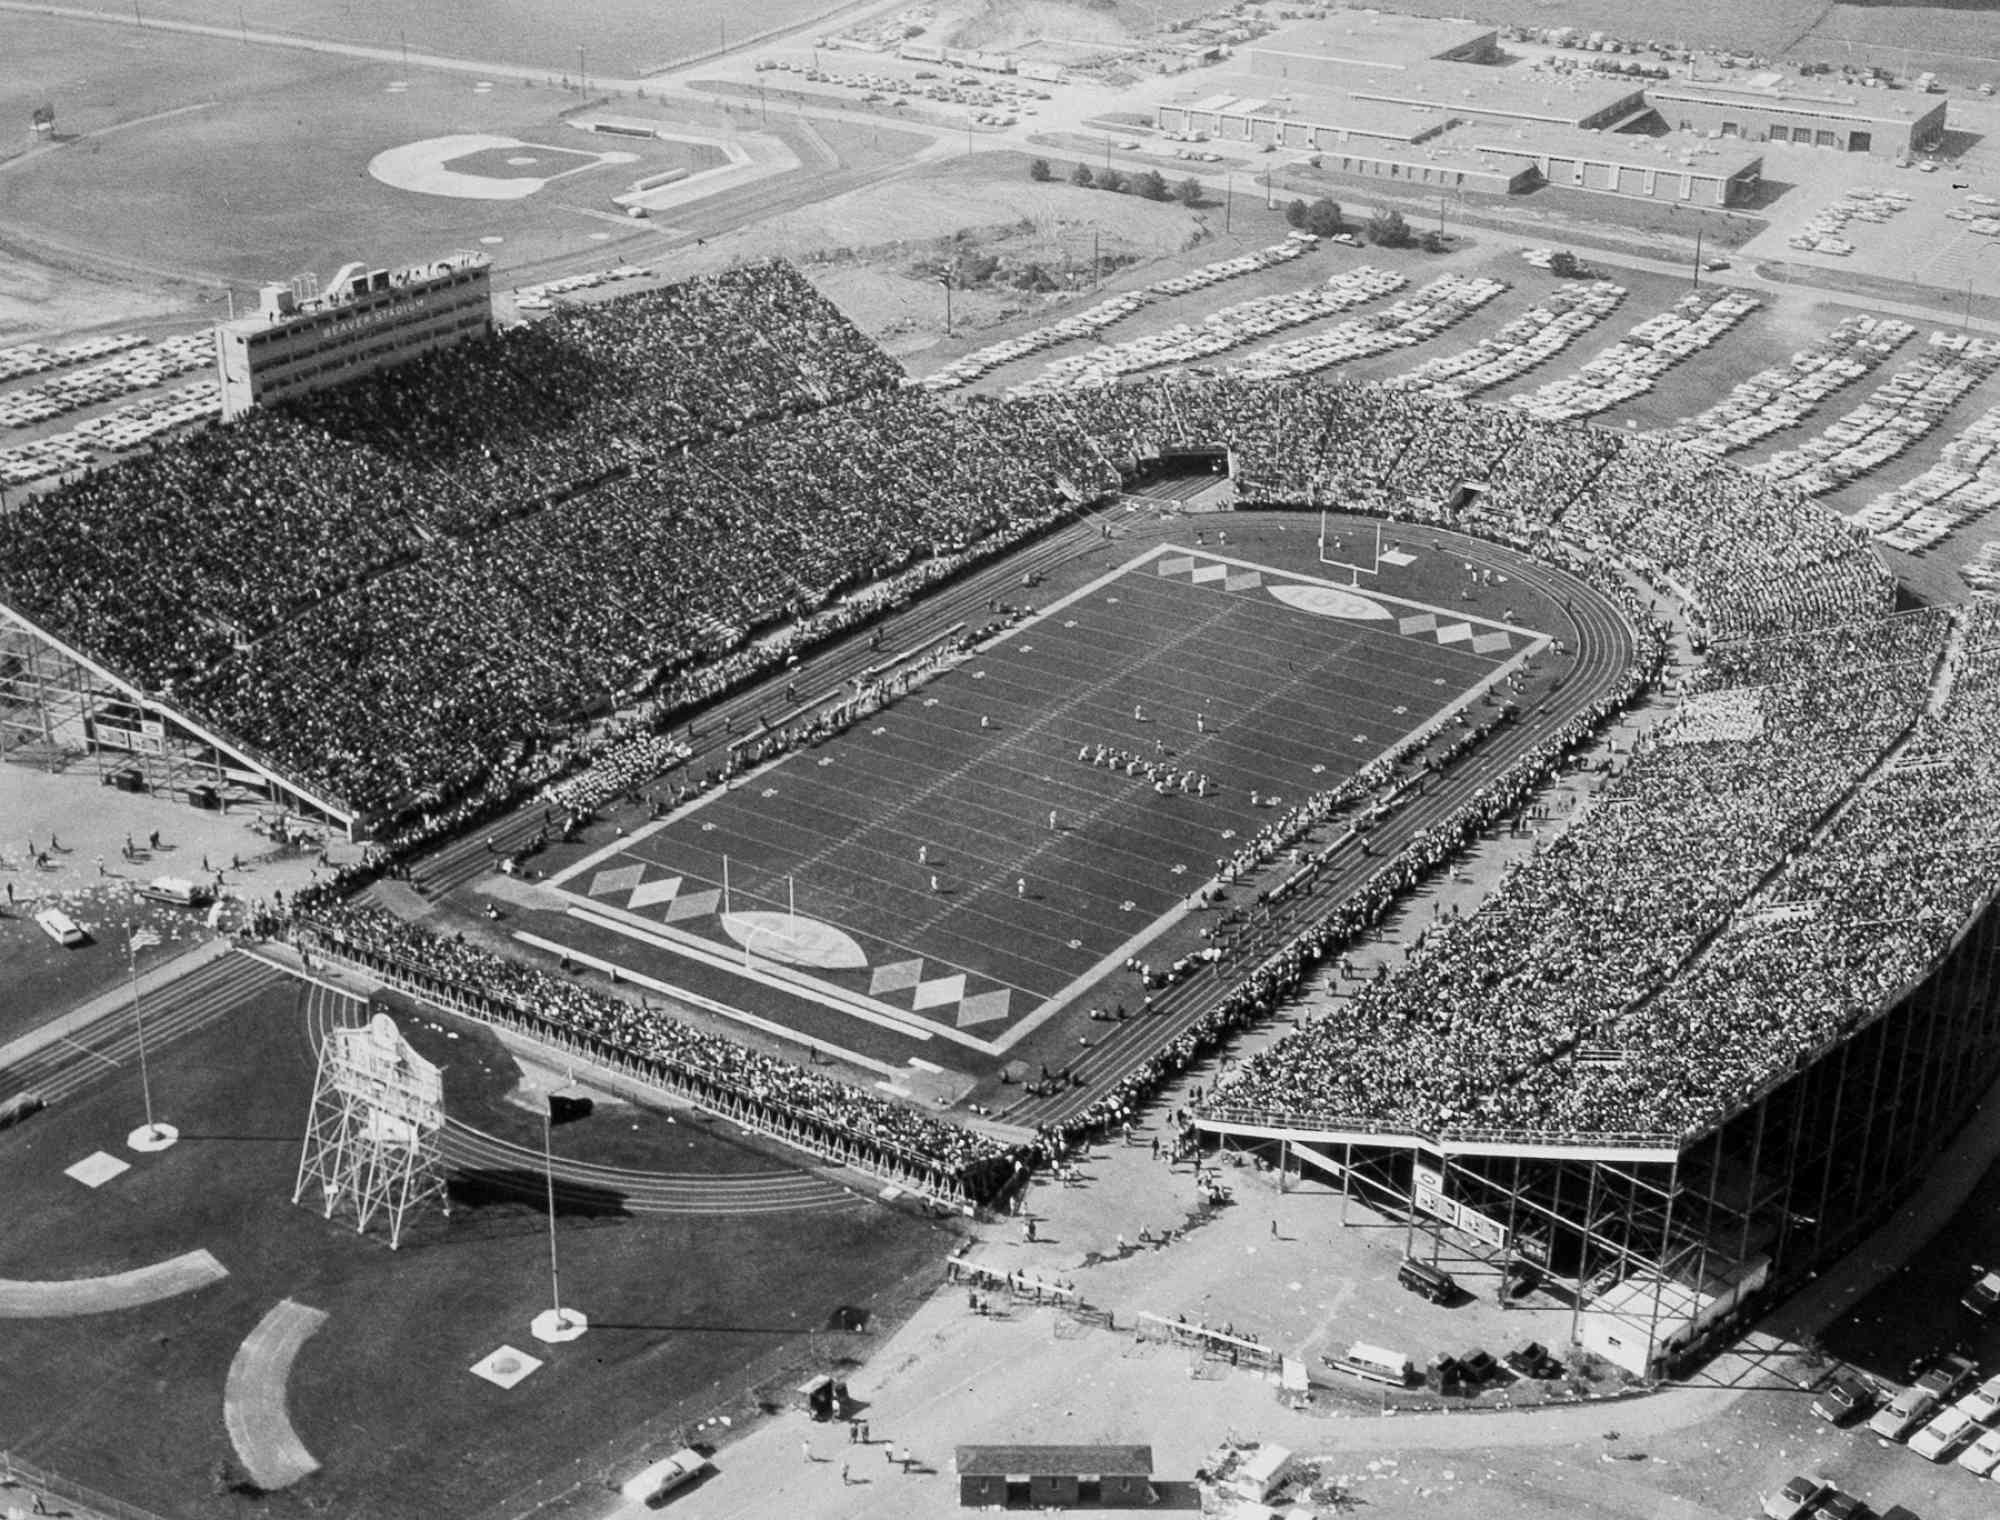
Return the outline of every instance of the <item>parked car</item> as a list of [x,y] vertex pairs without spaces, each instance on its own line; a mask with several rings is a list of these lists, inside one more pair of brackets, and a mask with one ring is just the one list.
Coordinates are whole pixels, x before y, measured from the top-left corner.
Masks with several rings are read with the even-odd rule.
[[1777,1493],[1763,1497],[1761,1503],[1762,1513],[1769,1520],[1802,1520],[1821,1499],[1834,1490],[1831,1484],[1819,1478],[1794,1475]]
[[1868,1427],[1872,1432],[1888,1440],[1897,1441],[1904,1440],[1930,1419],[1941,1402],[1941,1396],[1935,1391],[1914,1385],[1899,1392],[1877,1411],[1870,1420]]
[[1840,1425],[1858,1417],[1874,1405],[1876,1396],[1873,1387],[1855,1374],[1844,1373],[1835,1377],[1814,1399],[1810,1409],[1815,1416],[1830,1423]]
[[1996,1415],[2000,1415],[2000,1373],[1983,1381],[1975,1390],[1960,1397],[1954,1406],[1966,1413],[1981,1424],[1990,1423]]
[[2000,1430],[1987,1430],[1956,1458],[1959,1465],[1978,1476],[1988,1476],[2000,1462]]
[[1869,1511],[1865,1501],[1833,1487],[1818,1503],[1812,1512],[1815,1520],[1867,1520]]
[[1915,1379],[1915,1385],[1933,1390],[1941,1400],[1951,1399],[1978,1377],[1977,1363],[1962,1354],[1953,1353],[1943,1357],[1933,1366]]
[[1990,1317],[2000,1305],[2000,1272],[1986,1271],[1971,1285],[1962,1297],[1961,1302],[1966,1309],[1982,1318]]
[[1973,1440],[1981,1430],[1979,1422],[1954,1406],[1938,1414],[1909,1440],[1910,1451],[1934,1462],[1948,1461],[1964,1446]]

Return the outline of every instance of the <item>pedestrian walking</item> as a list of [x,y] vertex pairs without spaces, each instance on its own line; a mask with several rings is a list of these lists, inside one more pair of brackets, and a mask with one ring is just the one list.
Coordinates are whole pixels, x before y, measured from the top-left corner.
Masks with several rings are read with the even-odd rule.
[[1279,1237],[1279,1230],[1277,1222],[1273,1219],[1270,1224],[1270,1230],[1271,1236],[1275,1239]]
[[1025,898],[1026,890],[1025,876],[1017,879],[1017,897],[1021,898]]
[[95,857],[95,862],[97,874],[100,878],[106,876],[106,871],[103,857],[99,855]]
[[928,863],[928,849],[927,845],[920,845],[917,858],[920,865],[924,865]]
[[941,889],[938,875],[932,874],[929,878],[930,891],[934,894],[940,893]]
[[815,1460],[810,1441],[802,1441],[802,1452],[804,1461],[809,1464]]
[[848,1486],[851,1482],[850,1469],[848,1460],[843,1459],[841,1463],[841,1480],[844,1486]]
[[858,1421],[849,1420],[849,1441],[850,1445],[857,1444],[859,1427]]
[[870,1425],[866,1419],[862,1419],[859,1423],[861,1445],[870,1444]]
[[1047,823],[1048,831],[1053,832],[1057,831],[1058,825],[1058,815],[1057,810],[1051,809],[1048,815],[1048,819]]

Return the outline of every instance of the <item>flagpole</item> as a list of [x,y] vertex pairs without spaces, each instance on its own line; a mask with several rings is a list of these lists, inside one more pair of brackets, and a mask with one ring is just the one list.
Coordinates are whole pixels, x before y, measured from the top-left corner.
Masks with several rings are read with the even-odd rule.
[[149,928],[127,929],[128,970],[133,1006],[145,1123],[127,1137],[128,1148],[144,1153],[162,1152],[176,1143],[179,1136],[174,1126],[158,1123],[151,1098],[149,1062],[144,1023],[143,1004],[136,973],[136,956],[139,949],[162,944],[160,936]]
[[150,1093],[149,1074],[142,1005],[136,977],[136,936],[128,934],[128,966],[134,1009],[145,1118],[145,1131],[149,1137],[155,1134],[155,1125]]
[[549,1242],[551,1309],[535,1316],[531,1324],[531,1334],[546,1344],[563,1344],[581,1337],[589,1327],[588,1318],[582,1312],[563,1308],[560,1287],[552,1150],[553,1093],[545,1094],[542,1109],[544,1132],[544,1156]]
[[553,1186],[552,1151],[552,1109],[545,1103],[543,1113],[545,1149],[545,1171],[549,1233],[552,1305],[558,1327],[562,1326],[566,1319],[562,1306],[559,1283],[555,1202]]

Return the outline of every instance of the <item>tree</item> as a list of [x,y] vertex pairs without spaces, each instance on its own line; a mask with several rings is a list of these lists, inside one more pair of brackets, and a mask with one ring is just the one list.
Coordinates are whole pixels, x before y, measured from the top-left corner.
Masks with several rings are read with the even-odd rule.
[[1192,177],[1188,177],[1179,182],[1174,188],[1175,197],[1186,207],[1193,208],[1202,204],[1204,191],[1200,181]]
[[1053,176],[1052,167],[1047,159],[1038,157],[1032,160],[1028,168],[1028,175],[1031,180],[1037,182],[1049,182]]
[[1416,240],[1407,222],[1399,212],[1393,209],[1385,209],[1374,213],[1368,224],[1368,234],[1370,241],[1380,246],[1391,248],[1401,248],[1409,246]]
[[1095,172],[1095,182],[1098,188],[1114,193],[1118,193],[1126,188],[1125,178],[1121,171],[1110,166]]
[[1314,201],[1306,210],[1303,228],[1316,236],[1325,238],[1334,236],[1343,229],[1344,224],[1340,205],[1323,197]]
[[1147,170],[1134,176],[1130,183],[1130,191],[1146,199],[1156,201],[1166,201],[1170,196],[1169,188],[1163,176],[1155,170]]
[[1087,164],[1078,162],[1070,175],[1070,181],[1073,185],[1084,188],[1090,188],[1095,181],[1091,170]]
[[1308,207],[1302,199],[1294,199],[1285,206],[1284,214],[1287,224],[1295,229],[1303,229],[1308,215]]
[[1582,273],[1582,266],[1574,253],[1568,250],[1557,250],[1551,255],[1547,267],[1552,274],[1562,278],[1574,278]]

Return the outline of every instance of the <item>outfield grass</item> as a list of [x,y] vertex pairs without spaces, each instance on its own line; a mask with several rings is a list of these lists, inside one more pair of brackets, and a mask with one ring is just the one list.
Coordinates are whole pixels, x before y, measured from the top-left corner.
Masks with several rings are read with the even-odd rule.
[[[603,1476],[615,1481],[712,1410],[752,1413],[758,1398],[835,1364],[856,1342],[826,1328],[844,1305],[889,1313],[953,1243],[940,1226],[869,1203],[807,1216],[625,1216],[613,1200],[565,1191],[560,1236],[564,1299],[594,1320],[586,1339],[545,1353],[527,1334],[528,1320],[549,1302],[548,1241],[542,1211],[531,1202],[459,1200],[450,1220],[422,1223],[398,1253],[290,1201],[310,1093],[312,1049],[289,986],[171,1047],[152,1065],[156,1108],[183,1131],[181,1144],[92,1192],[61,1173],[95,1148],[120,1153],[139,1107],[135,1076],[125,1073],[0,1138],[10,1225],[0,1236],[0,1276],[36,1279],[96,1275],[207,1247],[232,1273],[216,1287],[144,1310],[94,1319],[0,1322],[0,1446],[167,1514],[214,1514],[211,1469],[232,1456],[221,1418],[223,1380],[237,1343],[275,1301],[289,1296],[331,1316],[299,1358],[290,1387],[289,1414],[322,1472],[257,1504],[266,1515],[475,1516]],[[556,1132],[559,1149],[589,1159],[684,1172],[770,1170],[781,1162],[696,1126],[614,1106]],[[446,1068],[448,1104],[497,1123],[516,1073],[499,1043],[477,1028],[406,1017],[405,1033]],[[547,1356],[547,1365],[509,1394],[472,1377],[466,1368],[504,1342]]]

